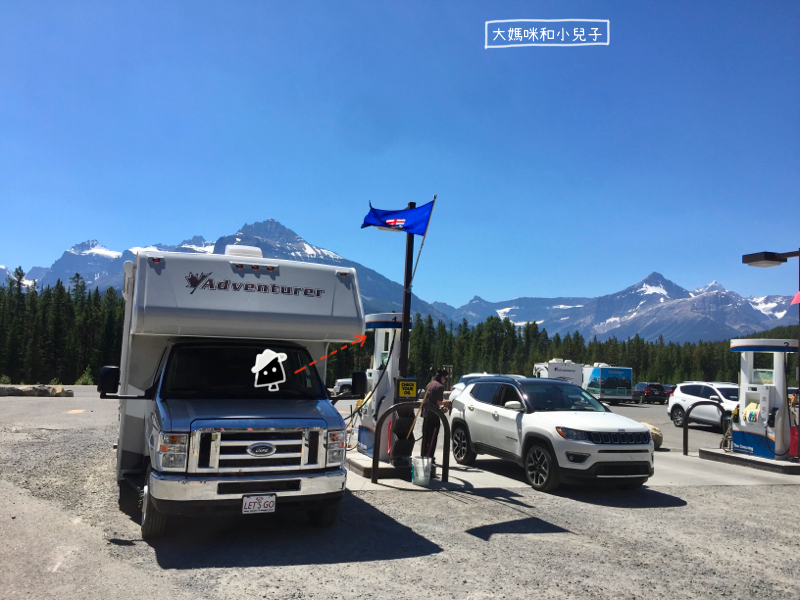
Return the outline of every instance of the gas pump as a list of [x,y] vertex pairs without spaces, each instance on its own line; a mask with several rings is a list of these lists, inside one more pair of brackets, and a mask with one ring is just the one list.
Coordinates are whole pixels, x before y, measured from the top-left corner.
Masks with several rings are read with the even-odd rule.
[[[799,340],[775,339],[731,339],[731,351],[741,352],[740,371],[738,419],[734,418],[731,424],[732,451],[739,453],[777,460],[788,460],[791,420],[787,397],[786,352],[798,352]],[[755,353],[771,353],[773,357],[773,371],[755,368]]]
[[408,464],[414,445],[413,433],[409,435],[414,416],[413,409],[405,409],[397,413],[381,431],[381,440],[375,440],[375,423],[391,406],[402,401],[412,401],[416,399],[416,378],[399,378],[400,344],[402,316],[395,313],[380,313],[365,316],[366,330],[374,330],[374,351],[372,368],[367,370],[367,378],[372,388],[371,395],[362,408],[361,421],[358,431],[358,451],[370,457],[377,450],[381,461],[400,466]]

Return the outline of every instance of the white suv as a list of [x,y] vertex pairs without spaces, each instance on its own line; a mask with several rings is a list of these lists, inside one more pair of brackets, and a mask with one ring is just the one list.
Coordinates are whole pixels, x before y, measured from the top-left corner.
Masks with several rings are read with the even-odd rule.
[[468,385],[452,403],[450,418],[451,422],[453,454],[458,464],[471,465],[478,454],[488,454],[513,461],[524,467],[529,482],[533,488],[542,491],[553,491],[562,483],[577,483],[601,480],[611,481],[629,488],[640,487],[653,473],[653,444],[648,427],[632,420],[612,413],[590,394],[574,384],[552,379],[518,379],[484,377]]
[[739,389],[736,384],[724,382],[703,382],[693,381],[679,384],[670,396],[667,411],[675,426],[683,427],[686,413],[691,405],[701,400],[711,400],[717,405],[703,405],[693,409],[690,415],[690,421],[719,427],[723,432],[727,430],[732,410],[738,405],[739,395]]

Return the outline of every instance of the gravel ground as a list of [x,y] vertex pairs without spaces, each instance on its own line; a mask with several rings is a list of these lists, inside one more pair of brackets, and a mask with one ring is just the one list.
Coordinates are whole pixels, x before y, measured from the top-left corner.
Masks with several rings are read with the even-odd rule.
[[312,529],[302,513],[290,512],[246,518],[180,521],[170,539],[149,545],[140,539],[136,513],[120,512],[114,475],[116,426],[50,430],[0,425],[0,536],[7,541],[0,549],[0,598],[137,598],[156,593],[174,598],[542,598],[582,597],[587,598],[797,598],[799,538],[791,529],[798,509],[795,486],[701,487],[644,488],[634,493],[596,490],[566,490],[556,495],[539,494],[527,488],[450,491],[391,491],[347,493],[338,522],[329,530]]

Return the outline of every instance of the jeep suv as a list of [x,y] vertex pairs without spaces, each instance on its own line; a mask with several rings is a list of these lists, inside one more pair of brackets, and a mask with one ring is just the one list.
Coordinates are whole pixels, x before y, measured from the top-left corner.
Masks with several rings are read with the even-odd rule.
[[524,467],[529,484],[536,490],[550,492],[558,488],[560,483],[576,483],[598,481],[611,481],[628,488],[640,487],[653,473],[653,444],[648,427],[632,420],[612,413],[590,394],[574,384],[552,379],[518,379],[494,377],[484,377],[469,384],[453,402],[451,408],[452,447],[455,460],[462,465],[471,465],[478,454],[487,454],[513,461]]
[[716,405],[703,405],[693,409],[690,415],[690,421],[719,427],[723,432],[727,430],[732,410],[738,405],[739,397],[739,388],[735,383],[715,382],[685,382],[678,385],[669,399],[668,414],[676,427],[683,427],[686,413],[691,405],[702,400],[712,400]]

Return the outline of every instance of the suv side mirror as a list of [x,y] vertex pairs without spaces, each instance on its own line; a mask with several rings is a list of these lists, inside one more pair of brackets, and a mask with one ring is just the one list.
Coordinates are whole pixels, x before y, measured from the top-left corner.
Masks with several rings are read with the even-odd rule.
[[517,401],[509,401],[504,404],[504,408],[521,412],[525,409],[524,408],[521,402]]
[[103,366],[100,370],[97,387],[97,391],[100,392],[100,397],[104,399],[107,394],[116,394],[119,386],[120,376],[120,368],[117,366]]

